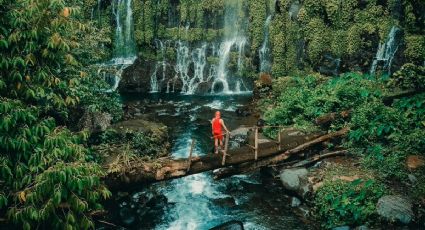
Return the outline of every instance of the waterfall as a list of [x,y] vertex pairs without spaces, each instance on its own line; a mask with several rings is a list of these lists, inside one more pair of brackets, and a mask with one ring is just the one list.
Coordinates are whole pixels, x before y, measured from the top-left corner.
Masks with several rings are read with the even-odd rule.
[[[190,24],[183,27],[183,33],[178,41],[174,41],[176,46],[168,48],[173,48],[176,54],[174,68],[170,70],[174,72],[174,77],[169,77],[170,74],[166,74],[167,66],[171,64],[166,61],[167,48],[163,41],[156,40],[155,45],[158,51],[158,60],[150,79],[150,92],[154,93],[160,92],[166,83],[166,93],[174,93],[177,88],[181,94],[196,94],[201,86],[203,92],[208,91],[215,93],[221,93],[225,94],[240,93],[248,91],[241,77],[244,73],[245,51],[248,42],[244,32],[247,28],[248,21],[246,15],[244,1],[240,0],[230,0],[225,2],[226,6],[225,17],[224,36],[222,41],[218,43],[191,43],[183,38],[189,37]],[[207,57],[213,57],[219,59],[217,64],[207,63]],[[162,70],[162,80],[160,76]],[[159,54],[163,55],[160,59]]]
[[[238,53],[237,70],[238,73],[242,73],[243,67],[243,59],[245,54],[244,50],[247,43],[247,38],[243,35],[244,29],[244,25],[246,22],[246,17],[240,17],[243,11],[243,1],[237,0],[233,0],[229,1],[226,1],[225,20],[225,29],[224,27],[225,35],[224,40],[221,44],[219,52],[219,64],[217,68],[217,73],[212,84],[212,93],[222,93],[227,94],[236,93],[237,81],[233,90],[231,90],[230,85],[231,79],[229,78],[229,74],[228,65],[230,60],[230,56],[232,48],[236,47]],[[221,92],[216,92],[217,87],[221,84]]]
[[113,14],[115,17],[116,27],[115,31],[114,52],[114,58],[113,60],[115,64],[131,64],[135,62],[136,56],[136,47],[133,34],[134,32],[132,5],[132,0],[114,0],[112,6]]
[[[115,17],[115,23],[116,23],[114,44],[113,59],[110,61],[99,65],[98,75],[99,74],[110,84],[111,88],[102,90],[103,92],[112,92],[117,91],[124,69],[133,64],[137,57],[136,54],[136,45],[134,40],[133,23],[132,0],[112,0],[112,12]],[[98,0],[98,5],[99,23],[100,21],[101,0]],[[106,75],[105,71],[109,71]]]
[[176,75],[175,80],[179,79],[182,83],[183,84],[182,89],[182,93],[187,92],[188,90],[188,84],[190,79],[189,74],[189,69],[191,62],[189,45],[185,42],[179,41],[177,44],[177,59],[175,69]]
[[[159,50],[162,57],[162,59],[157,62],[155,66],[155,70],[151,76],[151,93],[156,93],[161,91],[161,87],[162,85],[166,80],[166,75],[168,63],[167,62],[166,51],[170,42],[168,41],[163,41],[156,39],[155,42],[155,47]],[[158,80],[158,73],[160,68],[161,68],[162,74],[162,78]]]
[[272,16],[273,15],[271,15],[267,17],[264,27],[264,40],[262,45],[259,51],[260,65],[260,72],[265,73],[270,73],[271,69],[270,55],[269,40],[269,27],[271,22]]
[[389,74],[391,74],[391,68],[393,59],[399,47],[399,42],[397,38],[397,35],[401,32],[400,29],[395,26],[393,26],[388,36],[387,40],[384,44],[380,43],[378,47],[377,53],[373,61],[370,72],[371,75],[375,75],[378,65],[381,61],[383,64],[383,69]]
[[196,91],[200,83],[205,82],[204,75],[204,70],[207,62],[206,60],[206,56],[207,44],[203,44],[201,48],[197,48],[192,54],[192,59],[194,66],[194,75],[191,79],[188,85],[187,91],[184,93],[190,94],[194,94]]

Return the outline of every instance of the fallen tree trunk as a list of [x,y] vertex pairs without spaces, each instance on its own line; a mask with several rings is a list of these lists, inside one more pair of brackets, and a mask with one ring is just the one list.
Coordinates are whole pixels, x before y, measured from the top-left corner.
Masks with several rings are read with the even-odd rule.
[[[228,152],[229,155],[226,161],[226,165],[222,167],[221,160],[221,154],[217,155],[213,154],[194,158],[190,161],[187,159],[178,159],[164,158],[151,162],[133,161],[123,170],[118,170],[114,172],[109,172],[104,179],[109,188],[113,190],[118,189],[125,189],[144,184],[149,183],[172,179],[213,170],[234,165],[238,165],[249,162],[254,162],[247,164],[250,170],[285,160],[293,154],[298,153],[314,145],[346,134],[348,130],[347,128],[337,132],[317,137],[317,135],[303,135],[296,138],[290,135],[285,139],[293,142],[290,143],[302,143],[301,145],[295,146],[291,146],[280,151],[275,141],[262,139],[259,144],[258,161],[255,162],[255,157],[253,150],[248,145]],[[191,163],[189,170],[189,161]]]
[[[256,160],[253,149],[247,145],[237,149],[229,150],[225,166],[222,166],[222,154],[217,155],[211,154],[197,157],[193,157],[191,161],[187,159],[182,159],[162,158],[149,162],[142,161],[133,159],[125,164],[106,165],[107,174],[103,179],[110,189],[114,190],[118,189],[129,189],[149,183],[182,177],[233,165],[237,165]],[[318,134],[313,134],[307,135],[293,129],[287,129],[281,141],[281,150],[279,150],[279,146],[276,141],[267,139],[262,136],[259,140],[259,146],[258,159],[264,158],[278,154],[286,150],[297,147],[299,145],[310,141],[318,137]]]
[[[214,172],[214,179],[220,179],[228,177],[233,175],[246,173],[260,168],[269,165],[274,165],[279,163],[287,159],[291,156],[298,153],[302,152],[308,148],[317,144],[323,142],[339,137],[345,136],[349,130],[347,127],[336,132],[321,136],[311,141],[307,142],[292,149],[286,151],[278,155],[265,158],[255,162],[251,162],[231,167],[221,169]],[[343,153],[343,151],[338,151],[328,155],[327,156],[323,155],[322,159],[334,155]],[[313,157],[312,160],[316,160]]]

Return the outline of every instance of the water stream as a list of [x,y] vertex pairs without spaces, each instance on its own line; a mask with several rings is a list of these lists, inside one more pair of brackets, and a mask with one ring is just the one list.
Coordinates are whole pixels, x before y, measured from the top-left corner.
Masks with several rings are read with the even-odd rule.
[[[127,196],[127,198],[120,201],[117,217],[118,221],[128,229],[170,229],[181,230],[208,229],[231,220],[238,220],[243,222],[246,229],[308,229],[293,212],[288,198],[273,178],[263,177],[258,173],[244,176],[236,176],[218,181],[213,180],[211,172],[207,172],[178,179],[153,184]],[[170,129],[170,140],[172,140],[172,158],[187,158],[192,139],[196,139],[194,155],[202,155],[212,151],[212,143],[210,137],[210,120],[215,110],[222,110],[223,117],[230,129],[234,129],[243,124],[251,124],[256,120],[252,117],[239,117],[235,116],[235,110],[251,102],[251,95],[225,96],[195,96],[176,94],[161,94],[139,95],[123,95],[123,100],[127,103],[137,103],[146,109],[145,113],[152,119],[165,123]],[[147,194],[155,194],[156,199],[143,207],[139,206],[141,198]]]

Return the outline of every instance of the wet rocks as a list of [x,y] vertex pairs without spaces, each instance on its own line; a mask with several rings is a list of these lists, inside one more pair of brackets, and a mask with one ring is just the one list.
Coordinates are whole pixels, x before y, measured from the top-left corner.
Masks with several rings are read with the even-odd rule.
[[84,130],[83,129],[87,130],[92,133],[94,132],[98,132],[106,130],[111,124],[112,118],[111,114],[98,112],[93,112],[86,110],[81,118],[78,123],[78,126],[80,130]]
[[236,206],[236,202],[234,198],[229,196],[230,197],[218,198],[214,200],[213,199],[213,203],[219,206],[226,207],[230,207],[228,208]]
[[210,229],[211,230],[242,230],[244,229],[243,222],[234,220],[232,221],[227,222],[215,227]]
[[399,222],[405,224],[409,224],[412,220],[414,216],[413,214],[411,202],[405,198],[401,196],[393,195],[388,195],[390,196],[385,196],[379,199],[377,205],[377,212],[380,216],[389,221],[395,222]]
[[308,180],[308,173],[307,169],[303,168],[299,168],[297,169],[286,169],[282,171],[280,175],[280,179],[285,189],[294,192],[298,195],[303,198],[305,198],[308,193],[310,192],[310,188]]
[[297,198],[296,197],[292,197],[291,200],[291,207],[295,208],[300,206],[301,205],[301,201]]
[[134,64],[126,68],[123,72],[120,83],[118,88],[120,92],[131,92],[148,93],[150,90],[150,77],[153,71],[152,67],[155,68],[155,64],[151,61],[141,60],[143,59],[139,58],[134,62]]

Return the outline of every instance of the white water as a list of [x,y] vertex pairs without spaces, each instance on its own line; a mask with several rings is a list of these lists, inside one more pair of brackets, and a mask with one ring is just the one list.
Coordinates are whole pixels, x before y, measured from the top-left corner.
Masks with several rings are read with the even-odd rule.
[[370,72],[371,75],[375,75],[378,65],[381,61],[383,64],[383,68],[386,73],[391,74],[391,70],[392,62],[397,51],[399,47],[398,41],[397,41],[396,37],[397,35],[400,31],[400,29],[395,26],[393,26],[388,36],[387,40],[384,44],[380,43],[378,47],[377,53],[373,61]]
[[270,73],[271,69],[270,55],[269,40],[269,27],[271,22],[272,16],[273,15],[271,15],[267,17],[264,27],[264,40],[262,45],[259,51],[260,65],[260,72],[265,73]]
[[[241,14],[244,10],[243,1],[236,0],[226,1],[225,24],[225,34],[222,42],[217,44],[215,43],[190,44],[189,42],[181,40],[177,41],[175,49],[176,55],[176,62],[174,68],[175,76],[166,80],[167,88],[166,92],[171,93],[176,91],[177,84],[181,84],[181,89],[180,93],[190,95],[198,93],[208,93],[204,91],[209,89],[209,93],[218,94],[235,94],[250,93],[241,78],[243,74],[245,58],[245,49],[247,45],[247,39],[244,34],[243,24],[247,23],[247,17]],[[161,84],[158,79],[159,66],[165,66],[165,60],[161,63],[157,63],[155,70],[151,76],[151,92],[160,92]],[[218,65],[207,62],[208,57],[213,57],[218,58]],[[237,60],[231,60],[232,54],[237,53]],[[236,68],[229,69],[229,65],[235,62]],[[201,83],[205,83],[208,87],[200,89]],[[189,30],[189,26],[186,26],[186,34]],[[210,53],[206,52],[211,49]],[[164,75],[163,79],[167,78]]]
[[113,14],[115,17],[116,28],[115,29],[114,52],[114,56],[113,60],[114,64],[120,65],[121,64],[128,65],[133,63],[137,57],[136,54],[136,47],[133,34],[133,21],[132,0],[113,0],[112,8]]

